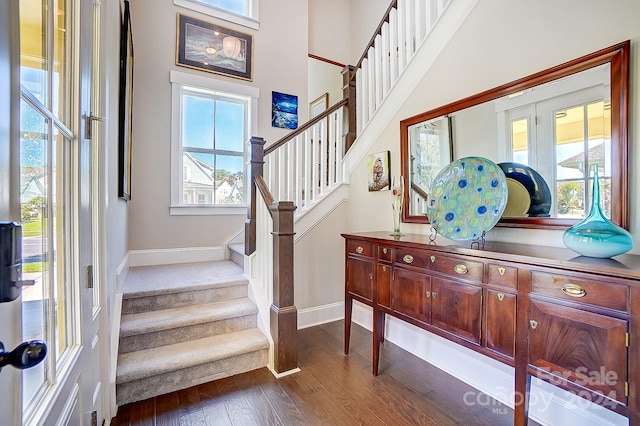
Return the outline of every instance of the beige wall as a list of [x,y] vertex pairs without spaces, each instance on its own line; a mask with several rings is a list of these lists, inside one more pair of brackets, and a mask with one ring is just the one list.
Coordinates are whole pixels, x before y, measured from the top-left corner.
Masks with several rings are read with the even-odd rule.
[[309,53],[340,63],[355,65],[372,36],[383,15],[390,4],[390,0],[308,0],[309,6]]
[[[130,250],[221,246],[243,229],[244,216],[170,216],[170,142],[171,94],[168,71],[174,70],[214,79],[221,79],[260,88],[258,134],[271,143],[285,135],[288,131],[271,127],[271,92],[276,91],[298,95],[300,119],[303,123],[307,116],[307,3],[293,0],[271,0],[260,8],[260,30],[256,31],[175,6],[169,1],[137,0],[131,2],[134,45],[135,49],[132,174],[132,197],[128,230]],[[253,81],[249,82],[175,66],[176,18],[177,12],[253,35],[254,39]],[[305,18],[292,20],[291,15]]]
[[[638,182],[639,176],[636,165],[640,165],[640,152],[637,148],[640,131],[640,121],[636,119],[640,97],[640,28],[635,17],[640,16],[640,3],[635,0],[622,0],[611,3],[597,0],[537,1],[534,6],[526,2],[506,2],[499,0],[483,0],[478,3],[451,42],[437,59],[432,68],[426,71],[421,82],[374,144],[371,153],[389,149],[391,153],[391,168],[394,175],[400,166],[399,127],[400,120],[550,67],[628,39],[632,40],[632,71],[630,125],[631,182]],[[349,231],[364,231],[391,229],[392,225],[388,193],[370,193],[366,191],[367,179],[366,162],[364,158],[352,174],[348,216]],[[495,227],[489,234],[488,239],[558,246],[562,246],[562,232],[545,230],[518,230]],[[636,241],[635,253],[640,253],[640,219],[638,213],[640,186],[631,184],[631,231]],[[428,225],[403,224],[403,230],[418,233],[428,233]],[[369,212],[389,212],[373,215]],[[462,152],[471,153],[466,146]]]

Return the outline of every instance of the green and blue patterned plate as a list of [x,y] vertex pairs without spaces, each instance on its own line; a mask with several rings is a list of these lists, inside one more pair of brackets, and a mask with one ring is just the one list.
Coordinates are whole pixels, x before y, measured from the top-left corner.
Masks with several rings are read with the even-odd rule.
[[508,190],[505,174],[499,166],[486,158],[478,157],[465,157],[452,162],[440,171],[432,183],[427,200],[427,215],[431,224],[439,234],[448,239],[460,241],[480,238],[483,234],[493,228],[501,217],[507,204]]

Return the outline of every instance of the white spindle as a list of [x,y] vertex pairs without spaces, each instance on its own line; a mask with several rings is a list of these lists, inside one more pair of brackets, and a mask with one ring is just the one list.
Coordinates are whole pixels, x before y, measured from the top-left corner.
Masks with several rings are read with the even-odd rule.
[[397,15],[398,44],[398,76],[402,71],[407,62],[406,51],[406,37],[405,24],[407,19],[406,16],[406,4],[405,0],[398,0],[397,5]]
[[276,174],[277,181],[276,184],[277,192],[277,196],[273,194],[276,200],[287,200],[286,191],[286,168],[287,164],[286,157],[286,150],[287,146],[285,145],[278,149],[278,170]]
[[375,52],[373,47],[370,47],[368,51],[367,72],[367,77],[368,81],[367,85],[368,93],[368,121],[370,120],[376,110],[375,105],[376,100],[375,95]]
[[304,137],[304,193],[303,208],[308,209],[311,202],[311,188],[314,188],[311,184],[311,142],[309,137],[309,133],[305,132]]
[[[363,123],[365,122],[364,105],[363,99],[361,99],[361,95],[356,95],[356,118],[357,134],[360,134],[364,126]],[[364,94],[364,87],[362,74],[363,72],[361,68],[356,71],[356,93]]]
[[376,111],[381,103],[383,99],[384,92],[383,91],[383,63],[384,57],[383,53],[384,51],[382,37],[379,33],[375,38],[374,45],[374,54],[375,60],[374,65],[375,69],[374,80],[375,101],[375,105]]
[[303,200],[304,181],[303,170],[304,149],[303,145],[304,141],[304,137],[297,136],[294,141],[296,147],[295,152],[295,195],[294,202],[300,211],[303,207],[304,198]]
[[416,0],[406,0],[405,28],[405,38],[406,58],[407,64],[412,57],[415,50],[415,33],[414,24],[415,4]]
[[390,12],[389,19],[389,33],[390,37],[389,41],[390,49],[390,86],[393,86],[398,76],[398,54],[399,50],[398,37],[398,16],[397,9],[393,8]]
[[319,177],[320,181],[319,190],[319,197],[322,197],[326,191],[327,183],[327,151],[328,143],[326,135],[326,118],[317,124],[319,124],[319,130],[320,136],[318,145],[320,150],[320,168]]
[[389,31],[389,23],[385,22],[382,26],[381,32],[382,42],[381,44],[382,48],[382,62],[381,67],[382,91],[381,95],[383,100],[389,90],[390,86],[390,59],[391,55]]
[[[337,182],[335,178],[336,162],[336,154],[335,150],[336,142],[336,124],[336,111],[328,117],[327,128],[327,141],[329,149],[328,156],[328,168],[327,172],[329,177],[329,188],[334,188]],[[338,112],[342,112],[339,109]]]
[[414,10],[415,25],[416,49],[418,44],[422,41],[428,31],[429,26],[425,20],[425,11],[428,7],[425,1],[421,0],[415,2],[415,12]]

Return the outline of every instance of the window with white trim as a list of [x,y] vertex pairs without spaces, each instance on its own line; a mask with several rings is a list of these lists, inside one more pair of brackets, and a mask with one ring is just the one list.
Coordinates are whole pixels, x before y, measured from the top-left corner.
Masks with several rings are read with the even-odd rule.
[[189,9],[250,28],[257,30],[259,29],[258,12],[258,0],[174,0],[175,5]]
[[246,195],[245,174],[246,168],[245,151],[251,132],[255,127],[255,112],[257,108],[257,88],[172,71],[172,175],[171,214],[243,214],[246,206]]

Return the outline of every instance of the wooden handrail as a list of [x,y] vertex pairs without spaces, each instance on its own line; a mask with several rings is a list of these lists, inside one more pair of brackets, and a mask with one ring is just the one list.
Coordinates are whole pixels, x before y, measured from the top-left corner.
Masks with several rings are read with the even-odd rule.
[[260,175],[255,177],[255,183],[257,188],[260,192],[267,206],[271,206],[273,204],[274,200],[273,196],[270,191],[262,175]]
[[315,124],[319,122],[341,107],[347,104],[348,99],[343,99],[328,109],[324,111],[317,116],[313,118],[306,123],[277,141],[264,150],[264,155],[267,155],[274,151],[281,146],[298,135],[302,133],[311,127]]
[[428,198],[428,194],[419,186],[412,182],[411,185],[411,189],[416,192],[423,198],[426,199]]

